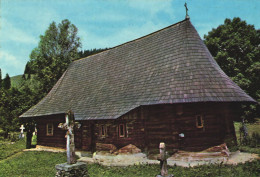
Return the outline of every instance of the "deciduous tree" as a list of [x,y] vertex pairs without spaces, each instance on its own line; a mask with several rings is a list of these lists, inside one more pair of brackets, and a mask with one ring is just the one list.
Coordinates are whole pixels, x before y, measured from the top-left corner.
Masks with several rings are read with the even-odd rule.
[[57,26],[55,22],[52,22],[46,31],[45,34],[40,36],[40,40],[37,47],[31,52],[30,57],[30,61],[27,67],[27,74],[34,73],[36,74],[36,78],[40,81],[40,88],[43,94],[46,94],[53,86],[61,76],[73,59],[78,58],[78,49],[82,46],[79,38],[77,35],[78,30],[75,25],[71,24],[70,20],[64,20]]
[[[218,26],[216,29],[212,29],[208,34],[204,36],[206,45],[217,62],[226,74],[247,93],[256,100],[260,103],[260,36],[260,31],[255,29],[253,25],[250,25],[238,18],[231,19],[226,19],[223,25]],[[259,116],[259,106],[255,105],[245,105],[245,113],[243,117],[250,121],[254,118]]]

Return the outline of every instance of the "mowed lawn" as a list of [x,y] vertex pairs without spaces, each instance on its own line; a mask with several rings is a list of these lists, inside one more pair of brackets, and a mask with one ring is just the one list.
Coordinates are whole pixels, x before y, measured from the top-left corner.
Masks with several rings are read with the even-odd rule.
[[[238,144],[239,146],[239,150],[242,151],[254,153],[256,153],[260,155],[260,148],[258,144],[258,147],[250,147],[243,145],[240,144],[240,143],[242,139],[241,139],[243,135],[241,135],[239,130],[241,126],[241,123],[240,122],[236,122],[234,123],[236,135]],[[259,117],[255,123],[247,123],[246,125],[248,132],[248,133],[251,138],[253,133],[258,133],[260,136],[260,119]]]
[[[54,177],[56,172],[55,167],[56,163],[57,164],[66,162],[66,153],[39,152],[35,151],[28,151],[26,152],[19,152],[11,156],[4,160],[0,160],[0,177],[46,177]],[[219,176],[227,177],[231,176],[238,177],[260,177],[260,159],[255,161],[246,163],[247,164],[240,164],[236,166],[219,164],[217,165],[205,165],[191,168],[177,167],[168,167],[170,173],[174,174],[177,177],[181,177],[190,176],[194,177]],[[160,169],[159,165],[139,165],[127,167],[107,167],[96,164],[92,164],[88,166],[89,177],[126,177],[151,177],[156,175],[159,173]]]
[[10,156],[11,156],[17,153],[17,152],[21,152],[25,147],[25,140],[23,139],[15,143],[13,142],[0,140],[0,161],[9,157]]
[[[32,151],[28,152],[21,152],[7,159],[0,162],[0,177],[19,177],[17,176],[25,177],[51,177],[55,176],[56,171],[54,166],[57,164],[66,162],[66,157],[65,153],[59,153],[41,152]],[[174,167],[169,167],[169,173],[175,174],[175,177],[193,176],[195,177],[218,176],[229,177],[227,176],[242,177],[260,177],[260,160],[256,161],[244,164],[240,164],[236,166],[228,165],[205,165],[192,168]],[[159,165],[141,165],[126,167],[107,167],[95,164],[90,164],[88,167],[89,176],[98,177],[151,177],[157,175],[159,172]]]
[[[252,133],[255,132],[260,134],[260,118],[258,118],[255,123],[247,123],[246,126],[248,130],[248,133],[251,137],[252,135]],[[240,135],[239,128],[241,127],[241,123],[240,122],[236,122],[234,123],[235,129],[235,130],[238,141],[240,140]]]
[[60,153],[40,152],[33,151],[29,152],[21,152],[14,155],[10,157],[5,160],[0,161],[0,176],[3,177],[14,177],[18,176],[27,177],[32,177],[43,176],[41,177],[55,176],[56,171],[55,169],[55,165],[57,164],[66,162],[66,157],[65,153]]

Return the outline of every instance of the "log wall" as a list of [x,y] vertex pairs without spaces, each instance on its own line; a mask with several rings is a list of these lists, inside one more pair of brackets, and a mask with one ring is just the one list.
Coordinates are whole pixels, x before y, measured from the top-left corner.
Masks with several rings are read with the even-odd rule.
[[[83,144],[84,149],[91,150],[91,146],[95,145],[96,143],[111,144],[115,145],[118,149],[129,144],[133,144],[139,147],[140,148],[144,148],[144,122],[142,118],[141,117],[141,108],[138,108],[133,110],[119,118],[114,120],[110,120],[86,121],[84,122],[83,133]],[[124,124],[126,129],[126,136],[124,137],[119,137],[119,132],[118,128],[119,124]],[[100,132],[101,126],[104,125],[107,127],[107,134],[106,136],[102,136]]]
[[[81,128],[75,132],[75,141],[76,149],[80,149],[90,151],[95,151],[96,143],[111,144],[115,145],[118,149],[129,144],[133,144],[144,151],[158,151],[159,142],[166,142],[168,152],[177,149],[192,151],[199,151],[215,145],[218,145],[224,142],[226,137],[235,139],[233,120],[238,117],[238,113],[234,104],[224,103],[188,103],[186,104],[172,104],[145,106],[138,107],[117,119],[111,120],[95,120],[81,121]],[[66,138],[65,137],[65,130],[62,130],[57,127],[59,123],[64,122],[64,115],[60,115],[56,116],[50,116],[37,119],[38,139],[38,144],[42,145],[58,147],[65,147]],[[54,136],[46,136],[46,127],[47,123],[54,123]],[[203,115],[204,127],[199,129],[196,125],[196,115]],[[123,123],[126,127],[126,137],[119,137],[118,125]],[[107,136],[102,136],[100,132],[100,128],[104,124],[107,128]],[[184,138],[179,137],[180,132],[184,134]]]
[[[65,115],[52,115],[54,116],[49,116],[37,118],[36,120],[37,126],[36,125],[37,131],[37,144],[39,145],[57,147],[61,147],[65,148],[66,146],[66,140],[65,135],[66,131],[59,128],[58,129],[58,124],[64,122],[65,122]],[[46,127],[48,123],[53,123],[53,136],[47,136],[47,129]]]
[[[149,151],[158,149],[159,142],[165,142],[168,150],[178,149],[192,151],[199,151],[225,142],[225,138],[228,136],[233,138],[235,141],[235,137],[233,121],[239,115],[232,108],[231,110],[231,105],[227,103],[191,103],[187,104],[161,105],[148,106],[144,107],[145,112],[146,116],[145,124],[146,140],[146,145]],[[203,128],[198,128],[196,125],[196,115],[201,115],[203,118]],[[180,132],[184,134],[184,138],[180,138],[179,136]]]

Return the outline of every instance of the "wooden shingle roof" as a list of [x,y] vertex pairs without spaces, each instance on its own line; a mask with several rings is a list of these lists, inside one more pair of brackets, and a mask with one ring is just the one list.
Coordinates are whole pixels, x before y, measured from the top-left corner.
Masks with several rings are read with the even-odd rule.
[[187,19],[148,35],[138,39],[128,42],[105,51],[73,62],[45,98],[19,117],[31,117],[48,115],[65,113],[71,109],[75,114],[76,120],[97,119],[115,119],[135,108],[141,105],[166,104],[200,102],[255,102],[223,72],[215,61],[190,21]]

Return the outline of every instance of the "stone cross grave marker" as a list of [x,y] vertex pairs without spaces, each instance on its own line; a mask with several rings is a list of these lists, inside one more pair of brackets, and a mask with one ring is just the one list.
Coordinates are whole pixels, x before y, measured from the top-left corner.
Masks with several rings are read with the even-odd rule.
[[21,129],[20,136],[18,137],[23,138],[24,136],[24,132],[25,126],[24,128],[23,123],[20,128]]
[[64,130],[67,130],[65,138],[66,136],[67,140],[66,147],[67,153],[67,163],[70,164],[75,164],[76,162],[75,150],[74,135],[74,131],[75,129],[79,129],[81,125],[77,122],[75,122],[74,114],[70,109],[66,115],[65,117],[66,121],[65,123],[61,123],[57,126],[60,128]]

